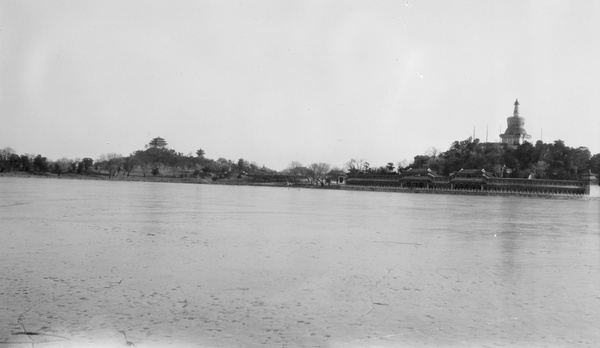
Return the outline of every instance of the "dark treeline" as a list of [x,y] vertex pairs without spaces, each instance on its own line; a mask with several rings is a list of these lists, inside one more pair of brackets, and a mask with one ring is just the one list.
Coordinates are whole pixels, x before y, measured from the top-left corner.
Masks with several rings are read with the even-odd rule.
[[[581,178],[582,174],[591,171],[597,174],[600,170],[600,154],[592,155],[587,147],[567,147],[561,139],[549,144],[538,141],[534,144],[527,142],[517,146],[510,146],[506,144],[481,142],[477,139],[468,138],[462,141],[455,141],[446,152],[440,152],[433,147],[426,155],[415,156],[412,164],[398,163],[396,168],[392,161],[381,167],[371,167],[367,161],[353,159],[346,163],[345,173],[367,173],[390,174],[404,171],[410,168],[428,168],[442,175],[447,175],[462,169],[484,169],[488,174],[500,177],[574,180]],[[109,179],[116,176],[130,176],[134,170],[138,176],[201,177],[209,177],[213,179],[239,177],[245,174],[273,174],[277,172],[264,166],[260,167],[241,158],[236,161],[220,158],[216,160],[206,158],[203,149],[186,155],[169,148],[165,139],[158,137],[153,139],[141,149],[126,156],[114,153],[104,154],[95,160],[91,158],[75,159],[62,158],[55,161],[50,161],[41,155],[24,154],[20,155],[8,147],[0,150],[0,172],[17,171],[36,173],[54,173],[58,175],[65,173],[108,175]],[[335,178],[344,174],[343,170],[335,168],[326,163],[314,163],[306,168],[294,160],[288,168],[280,173],[303,176],[311,183],[318,183],[330,178]]]
[[[517,146],[499,143],[484,143],[477,139],[469,138],[463,141],[455,141],[447,151],[439,152],[435,149],[431,149],[428,154],[415,156],[412,164],[408,166],[398,166],[400,171],[412,168],[428,168],[442,175],[447,175],[462,169],[483,169],[487,172],[497,177],[572,180],[580,179],[585,172],[592,171],[598,174],[600,163],[600,154],[591,155],[589,149],[585,147],[574,148],[566,146],[562,140],[558,140],[553,143],[545,143],[538,141],[534,144],[527,142]],[[349,172],[392,173],[394,169],[393,162],[378,168],[369,168],[368,163],[352,160],[346,164]]]
[[62,158],[55,161],[50,161],[41,155],[19,155],[11,148],[0,149],[0,172],[17,171],[36,173],[52,173],[60,175],[64,173],[89,174],[108,174],[109,178],[117,176],[130,176],[135,169],[143,176],[200,177],[227,178],[248,173],[271,173],[275,171],[265,167],[260,167],[241,158],[236,161],[220,158],[216,160],[206,158],[203,150],[199,149],[193,154],[184,154],[168,148],[165,139],[158,137],[153,139],[142,149],[136,151],[127,156],[114,153],[103,154],[96,161],[91,158],[75,159]]

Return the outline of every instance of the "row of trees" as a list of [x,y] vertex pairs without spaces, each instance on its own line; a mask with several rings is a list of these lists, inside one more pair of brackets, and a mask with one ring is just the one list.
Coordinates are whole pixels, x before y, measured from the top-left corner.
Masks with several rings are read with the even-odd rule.
[[[367,161],[352,159],[345,164],[345,170],[333,168],[327,163],[313,163],[305,167],[301,163],[294,161],[281,173],[305,177],[310,183],[321,184],[332,178],[336,178],[346,173],[368,173],[391,174],[401,172],[410,168],[428,168],[443,175],[448,175],[463,168],[482,169],[499,177],[565,179],[579,179],[584,172],[591,170],[597,174],[600,170],[600,154],[592,155],[586,147],[568,148],[561,139],[551,143],[537,142],[533,144],[526,142],[521,145],[514,147],[498,143],[484,143],[477,139],[468,138],[462,141],[455,141],[446,152],[441,152],[431,147],[427,154],[415,156],[411,166],[404,161],[396,164],[389,162],[384,166],[372,167]],[[95,162],[92,158],[74,159],[62,158],[52,162],[40,155],[25,154],[20,155],[8,147],[0,150],[0,172],[11,171],[67,173],[108,173],[109,178],[119,175],[129,176],[137,168],[143,176],[155,175],[164,175],[169,172],[173,176],[210,176],[214,178],[237,177],[246,174],[272,174],[276,172],[263,166],[260,167],[241,158],[237,162],[222,158],[215,160],[206,158],[203,149],[186,155],[169,148],[165,139],[158,137],[153,139],[142,149],[125,156],[115,153],[103,154]]]
[[[62,158],[55,161],[49,161],[40,155],[34,157],[30,155],[18,156],[12,148],[5,148],[0,154],[0,171],[51,172],[56,174],[69,173],[85,174],[87,173],[108,174],[109,178],[117,176],[130,176],[133,170],[137,170],[143,176],[169,175],[174,176],[201,176],[217,178],[239,177],[246,174],[273,174],[278,173],[264,166],[260,167],[255,163],[240,158],[236,161],[220,158],[216,160],[206,158],[204,150],[198,149],[194,154],[190,153],[186,155],[169,148],[166,140],[160,137],[152,139],[143,149],[135,151],[127,156],[115,153],[102,154],[95,162],[92,158],[74,159]],[[299,176],[314,184],[325,184],[329,179],[338,177],[344,174],[343,170],[331,167],[328,163],[312,163],[306,167],[295,161],[279,174]]]
[[[558,140],[553,143],[545,143],[538,141],[534,144],[527,142],[515,147],[500,143],[486,143],[476,139],[469,138],[462,141],[455,141],[446,152],[441,152],[434,148],[430,148],[427,154],[415,156],[412,164],[398,163],[398,172],[412,168],[428,168],[442,175],[448,175],[461,169],[484,169],[498,177],[528,178],[573,180],[581,178],[582,174],[590,170],[596,173],[600,172],[600,154],[591,155],[589,149],[585,147],[574,148],[566,146],[562,140]],[[346,170],[350,173],[370,173],[387,174],[396,173],[392,161],[385,166],[371,168],[367,161],[353,159],[346,163]]]
[[78,170],[78,165],[79,164],[65,158],[54,161],[49,161],[47,158],[40,155],[28,154],[18,155],[11,147],[6,147],[0,150],[0,172],[14,171],[33,172],[48,172],[50,171],[58,173],[69,171],[74,171]]
[[306,167],[297,161],[292,161],[288,167],[280,173],[304,178],[311,184],[323,185],[333,180],[337,181],[337,178],[345,174],[341,168],[333,167],[327,163],[321,162],[313,163]]
[[[366,173],[389,174],[394,174],[396,168],[393,162],[388,162],[385,166],[375,167],[371,167],[370,163],[362,159],[352,159],[345,164],[346,169],[349,174]],[[398,166],[399,171],[400,173],[403,162],[399,162]],[[403,164],[406,165],[406,163]]]
[[8,147],[0,150],[0,172],[11,171],[36,172],[51,172],[60,175],[64,173],[99,173],[108,174],[109,178],[120,175],[129,176],[134,170],[139,169],[144,177],[152,175],[163,175],[167,173],[174,176],[201,176],[224,177],[239,176],[246,173],[275,172],[263,166],[261,168],[255,163],[251,163],[241,158],[235,162],[224,158],[214,160],[206,158],[204,150],[198,149],[194,154],[190,153],[185,155],[167,147],[168,143],[165,139],[158,137],[153,139],[142,149],[134,152],[127,156],[115,153],[102,154],[95,162],[92,158],[74,159],[62,158],[55,161],[49,161],[46,157],[30,155],[18,155],[13,149]]
[[[167,143],[165,139],[158,137],[153,139],[143,149],[138,150],[127,156],[115,153],[102,154],[95,162],[92,158],[74,159],[62,158],[55,161],[49,161],[46,157],[29,155],[19,155],[11,148],[0,149],[0,171],[46,172],[58,174],[69,173],[83,174],[87,173],[108,174],[109,178],[117,176],[130,176],[131,172],[138,169],[144,177],[164,174],[168,172],[173,176],[208,176],[219,178],[239,177],[245,174],[275,174],[276,171],[257,165],[241,158],[236,161],[221,158],[214,160],[206,158],[203,149],[198,149],[194,155],[190,154],[185,155],[167,147]],[[331,167],[328,163],[313,163],[306,167],[295,161],[279,174],[287,174],[301,177],[314,184],[325,184],[329,179],[338,177],[344,174],[343,170]]]

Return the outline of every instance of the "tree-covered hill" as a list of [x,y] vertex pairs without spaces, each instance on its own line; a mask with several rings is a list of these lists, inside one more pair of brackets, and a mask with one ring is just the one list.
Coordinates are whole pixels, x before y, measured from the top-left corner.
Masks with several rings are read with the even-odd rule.
[[197,177],[226,178],[239,176],[245,173],[268,173],[274,171],[265,167],[260,167],[241,158],[236,161],[220,158],[216,160],[206,158],[203,150],[199,149],[194,153],[184,154],[167,147],[167,141],[160,137],[153,139],[141,149],[134,152],[127,156],[115,153],[102,154],[95,162],[92,158],[74,159],[62,158],[55,161],[51,161],[41,155],[24,154],[19,156],[12,148],[6,147],[0,151],[0,172],[17,171],[35,173],[52,173],[60,175],[64,173],[98,175],[106,175],[110,178],[117,176],[129,176],[134,174],[142,176]]
[[561,139],[551,143],[545,143],[538,141],[534,144],[527,142],[515,147],[499,143],[487,143],[481,142],[477,139],[469,138],[463,141],[455,141],[447,151],[414,157],[413,168],[429,168],[441,174],[446,175],[461,169],[483,169],[499,177],[508,177],[521,178],[534,177],[540,179],[579,179],[583,173],[591,170],[597,173],[599,169],[600,159],[600,153],[592,156],[588,148],[582,147],[573,148],[565,145]]

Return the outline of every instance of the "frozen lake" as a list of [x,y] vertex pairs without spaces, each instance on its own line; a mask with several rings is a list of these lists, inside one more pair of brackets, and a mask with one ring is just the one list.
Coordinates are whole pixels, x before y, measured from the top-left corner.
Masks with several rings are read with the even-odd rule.
[[0,347],[121,347],[128,341],[139,347],[404,347],[423,346],[600,347],[600,202],[493,197],[406,194],[282,188],[14,178],[0,177]]

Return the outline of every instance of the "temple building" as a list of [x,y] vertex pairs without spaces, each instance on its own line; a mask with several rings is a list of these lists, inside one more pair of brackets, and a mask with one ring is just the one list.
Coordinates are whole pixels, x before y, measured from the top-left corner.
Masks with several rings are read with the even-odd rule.
[[524,127],[525,119],[519,115],[519,103],[517,99],[514,104],[514,109],[513,116],[507,118],[507,124],[508,126],[504,134],[500,134],[501,140],[502,138],[502,143],[506,143],[514,146],[522,144],[526,140],[531,138],[531,135],[527,134],[527,133]]

